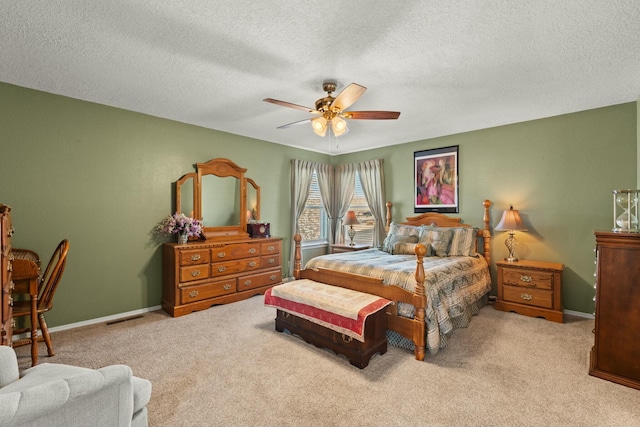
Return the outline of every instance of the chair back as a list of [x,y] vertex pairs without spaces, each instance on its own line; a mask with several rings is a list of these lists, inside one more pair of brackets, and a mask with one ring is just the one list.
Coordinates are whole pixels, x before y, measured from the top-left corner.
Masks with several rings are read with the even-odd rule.
[[66,258],[69,247],[69,243],[67,239],[63,239],[59,244],[53,254],[42,277],[40,284],[40,294],[38,304],[38,311],[49,311],[52,307],[52,300],[65,268],[66,262]]

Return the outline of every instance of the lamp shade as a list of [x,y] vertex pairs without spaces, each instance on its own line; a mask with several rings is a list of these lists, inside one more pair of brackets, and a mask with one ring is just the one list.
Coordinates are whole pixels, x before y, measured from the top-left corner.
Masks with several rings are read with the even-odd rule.
[[500,231],[527,231],[527,230],[519,214],[518,210],[514,210],[512,205],[509,210],[505,210],[502,215],[501,220],[495,228],[495,230]]
[[319,117],[312,120],[312,127],[315,133],[320,136],[325,136],[327,129],[327,120],[323,117]]
[[335,117],[331,120],[331,124],[333,132],[335,136],[340,136],[349,130],[348,129],[345,120],[339,117]]
[[360,224],[359,220],[358,220],[354,211],[348,211],[345,218],[344,225],[351,225]]

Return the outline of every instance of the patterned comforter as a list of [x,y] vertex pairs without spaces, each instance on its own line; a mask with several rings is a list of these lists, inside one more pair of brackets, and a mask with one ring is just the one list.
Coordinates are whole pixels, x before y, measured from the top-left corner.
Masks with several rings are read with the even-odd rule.
[[[485,258],[479,255],[474,257],[424,257],[425,281],[425,290],[427,297],[425,317],[427,333],[426,346],[431,355],[437,353],[440,348],[446,347],[448,338],[454,329],[467,326],[471,319],[486,302],[487,295],[491,288],[491,278]],[[377,249],[369,249],[361,251],[341,253],[321,256],[311,259],[304,268],[315,268],[320,267],[379,278],[386,284],[399,286],[410,291],[415,291],[416,283],[415,279],[416,255],[393,255]],[[413,342],[392,331],[387,332],[390,344],[413,350]],[[397,308],[400,315],[413,318],[414,306],[400,303]]]

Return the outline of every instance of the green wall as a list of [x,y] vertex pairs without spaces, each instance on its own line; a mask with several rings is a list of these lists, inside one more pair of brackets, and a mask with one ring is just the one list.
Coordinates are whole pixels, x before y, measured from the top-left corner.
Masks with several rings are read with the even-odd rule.
[[[271,222],[271,234],[284,237],[284,247],[288,254],[290,238],[289,215],[290,158],[298,158],[315,161],[330,162],[329,156],[114,108],[0,83],[0,202],[11,206],[14,229],[13,246],[37,250],[45,266],[59,241],[68,237],[70,246],[66,270],[47,321],[50,326],[58,326],[159,305],[161,301],[161,245],[153,236],[154,227],[174,209],[173,183],[184,174],[195,170],[193,164],[219,157],[228,158],[248,169],[246,174],[261,186],[261,218]],[[282,261],[288,267],[288,255]],[[312,132],[308,138],[318,138]]]
[[[511,204],[522,213],[531,232],[518,234],[521,258],[563,262],[566,266],[564,292],[566,309],[589,313],[593,312],[593,230],[611,228],[611,189],[636,187],[636,156],[636,102],[617,106],[334,157],[289,147],[0,83],[0,202],[11,206],[15,229],[14,246],[37,250],[45,263],[60,239],[69,238],[71,245],[67,269],[47,321],[52,327],[159,305],[161,297],[161,265],[160,244],[153,236],[154,226],[173,210],[173,182],[185,173],[193,171],[193,164],[224,156],[248,169],[247,174],[262,187],[262,218],[271,222],[271,234],[285,238],[284,268],[288,268],[290,159],[344,163],[384,157],[388,200],[394,202],[394,219],[412,215],[413,151],[453,145],[460,145],[460,216],[470,223],[481,225],[482,199],[493,200],[492,219],[495,226],[501,211]],[[495,259],[505,257],[504,233],[496,233],[494,241]]]
[[[420,150],[459,145],[460,217],[467,223],[482,227],[482,201],[487,198],[493,202],[491,213],[492,225],[496,226],[503,211],[511,206],[519,210],[530,232],[515,233],[520,245],[515,254],[523,259],[559,262],[565,264],[563,290],[565,309],[593,314],[595,242],[593,230],[613,228],[612,189],[636,188],[637,121],[636,102],[625,104],[405,144],[340,156],[336,161],[343,163],[379,158],[385,159],[385,166],[387,199],[394,203],[393,216],[398,222],[413,214],[413,153]],[[494,260],[504,258],[508,252],[504,244],[507,233],[494,231],[492,242]],[[493,262],[492,269],[495,284],[495,266]]]

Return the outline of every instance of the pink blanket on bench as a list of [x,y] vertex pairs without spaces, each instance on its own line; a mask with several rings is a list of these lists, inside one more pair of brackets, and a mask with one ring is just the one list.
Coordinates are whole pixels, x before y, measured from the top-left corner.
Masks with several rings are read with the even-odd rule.
[[364,326],[367,317],[389,305],[391,301],[377,296],[321,283],[305,279],[301,279],[275,286],[265,292],[265,305],[273,307],[292,314],[360,341],[364,343]]

